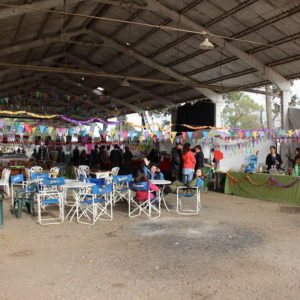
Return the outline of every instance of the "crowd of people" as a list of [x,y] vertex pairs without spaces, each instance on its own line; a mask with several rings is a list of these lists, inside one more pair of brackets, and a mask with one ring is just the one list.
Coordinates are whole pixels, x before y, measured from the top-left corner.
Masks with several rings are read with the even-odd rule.
[[122,168],[124,174],[128,174],[132,173],[131,162],[133,157],[132,153],[127,146],[122,150],[119,145],[115,144],[112,150],[110,145],[104,146],[106,145],[97,146],[96,144],[89,154],[84,149],[80,152],[77,145],[73,151],[72,162],[75,166],[80,165],[89,165],[93,169],[111,170],[112,168],[117,167]]

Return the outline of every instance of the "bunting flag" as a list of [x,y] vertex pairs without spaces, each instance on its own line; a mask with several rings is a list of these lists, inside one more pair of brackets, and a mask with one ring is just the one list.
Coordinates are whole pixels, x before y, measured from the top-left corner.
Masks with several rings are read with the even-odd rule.
[[39,125],[39,129],[41,134],[43,135],[45,131],[46,127],[47,126],[41,125]]
[[171,136],[170,137],[171,143],[174,143],[174,140],[177,134],[177,132],[171,132]]
[[192,131],[188,131],[187,133],[189,140],[191,140],[193,135],[193,132]]

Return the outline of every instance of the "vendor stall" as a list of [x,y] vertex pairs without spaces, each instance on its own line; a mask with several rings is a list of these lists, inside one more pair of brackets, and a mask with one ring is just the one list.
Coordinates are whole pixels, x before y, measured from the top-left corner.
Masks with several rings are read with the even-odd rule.
[[250,198],[280,202],[284,203],[295,204],[300,205],[300,177],[295,176],[281,175],[259,173],[249,174],[241,172],[228,172],[226,179],[224,192],[227,194],[231,194]]

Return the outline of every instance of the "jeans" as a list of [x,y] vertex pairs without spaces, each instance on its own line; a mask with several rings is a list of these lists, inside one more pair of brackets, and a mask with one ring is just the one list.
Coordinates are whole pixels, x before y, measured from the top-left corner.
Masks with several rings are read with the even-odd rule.
[[184,168],[182,172],[183,178],[182,177],[183,181],[183,182],[185,185],[193,179],[194,171],[194,169],[190,169]]

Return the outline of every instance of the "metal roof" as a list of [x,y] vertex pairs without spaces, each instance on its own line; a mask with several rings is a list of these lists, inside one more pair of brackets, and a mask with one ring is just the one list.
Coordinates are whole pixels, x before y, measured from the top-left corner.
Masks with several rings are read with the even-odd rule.
[[[59,111],[71,117],[98,116],[106,117],[148,109],[160,109],[188,101],[208,99],[212,95],[227,92],[233,89],[246,90],[272,83],[282,89],[288,80],[300,78],[300,0],[185,0],[181,1],[167,0],[85,0],[13,0],[0,0],[0,7],[0,97],[22,95],[22,102],[11,101],[0,104],[0,109],[20,109],[41,112],[41,104],[49,114]],[[92,19],[87,17],[52,13],[59,11],[68,13],[110,18],[197,31],[206,31],[210,40],[215,44],[214,50],[199,50],[199,45],[203,39],[203,35],[190,32],[184,32],[109,21]],[[37,66],[45,66],[53,68],[80,70],[83,75],[70,72],[60,73],[54,71],[26,70],[12,66],[4,68],[2,63]],[[30,96],[32,91],[40,91],[47,94],[86,95],[84,99],[67,101],[63,98],[57,101],[50,97],[43,99]],[[105,88],[106,96],[98,97],[92,91],[99,86]],[[118,78],[102,77],[103,73],[86,75],[86,71],[122,75]],[[130,80],[131,77],[155,79],[151,82]],[[130,86],[124,87],[120,85],[124,78],[129,78]],[[1,4],[17,5],[18,7],[1,7]],[[42,11],[29,10],[36,7]],[[250,40],[246,42],[237,39]]]

